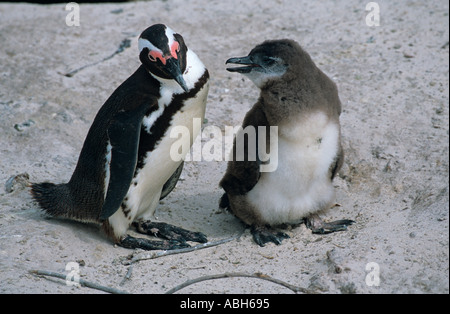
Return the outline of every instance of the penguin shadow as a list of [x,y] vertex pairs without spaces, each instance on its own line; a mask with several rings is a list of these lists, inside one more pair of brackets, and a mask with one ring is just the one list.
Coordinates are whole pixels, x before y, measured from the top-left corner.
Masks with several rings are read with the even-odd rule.
[[[153,221],[162,222],[193,231],[201,232],[206,235],[209,241],[212,241],[233,236],[242,233],[246,227],[240,220],[231,213],[225,210],[219,209],[219,202],[222,192],[209,192],[193,195],[183,195],[179,193],[172,193],[158,205]],[[38,206],[33,203],[29,205],[33,213],[28,214],[28,218],[40,223],[44,222],[52,226],[45,229],[57,230],[59,234],[64,235],[70,234],[84,243],[95,243],[107,245],[114,245],[102,230],[100,225],[95,223],[75,221],[67,218],[53,217],[39,210]],[[141,235],[137,234],[132,225],[126,233],[135,235],[139,237],[152,237],[149,235]]]
[[[111,241],[103,232],[100,225],[95,223],[87,222],[81,222],[72,220],[67,218],[54,217],[42,212],[35,215],[30,216],[29,218],[41,223],[43,222],[47,223],[52,226],[50,229],[57,230],[59,234],[63,235],[67,235],[72,233],[72,236],[76,238],[85,243],[91,244],[94,243],[109,245],[114,245]],[[33,204],[31,208],[38,213],[40,211],[37,205]],[[67,238],[61,236],[61,241],[66,241]]]
[[168,196],[158,207],[155,215],[157,216],[159,221],[175,225],[189,230],[201,232],[206,235],[209,241],[233,236],[242,233],[246,226],[236,217],[231,213],[225,210],[219,209],[219,201],[223,192],[215,191],[196,194],[183,197],[174,193]]

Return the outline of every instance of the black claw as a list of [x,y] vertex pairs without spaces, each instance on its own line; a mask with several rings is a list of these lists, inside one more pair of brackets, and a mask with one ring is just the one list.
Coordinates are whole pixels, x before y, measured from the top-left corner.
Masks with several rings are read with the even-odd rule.
[[200,243],[207,243],[208,241],[207,237],[203,233],[197,232],[195,234],[195,238],[194,240],[190,240],[192,241]]
[[281,244],[283,239],[291,238],[287,235],[287,234],[270,229],[266,227],[258,227],[252,226],[251,231],[253,238],[256,243],[262,247],[264,247],[266,243],[271,242],[277,245]]

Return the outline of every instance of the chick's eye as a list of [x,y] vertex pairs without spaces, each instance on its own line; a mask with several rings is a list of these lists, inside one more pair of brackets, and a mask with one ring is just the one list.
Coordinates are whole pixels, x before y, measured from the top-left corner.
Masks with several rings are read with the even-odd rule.
[[264,59],[264,63],[270,66],[271,65],[272,65],[277,61],[273,58],[269,57],[265,57]]

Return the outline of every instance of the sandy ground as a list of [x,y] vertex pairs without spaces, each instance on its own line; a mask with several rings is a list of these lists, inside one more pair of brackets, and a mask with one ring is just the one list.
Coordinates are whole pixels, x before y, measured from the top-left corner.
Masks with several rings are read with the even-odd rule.
[[[228,272],[262,273],[295,285],[327,293],[449,293],[449,287],[449,7],[446,1],[380,1],[380,27],[366,26],[366,1],[325,1],[317,2],[286,0],[249,1],[170,0],[113,4],[81,5],[79,28],[66,26],[64,5],[0,4],[0,199],[0,293],[96,293],[96,290],[66,286],[63,280],[39,278],[28,273],[36,268],[67,274],[66,263],[80,263],[79,273],[82,279],[134,293],[162,293],[189,279]],[[28,173],[32,182],[65,182],[70,178],[85,136],[97,111],[114,89],[138,67],[137,37],[143,29],[156,22],[166,23],[184,36],[186,42],[203,60],[212,75],[206,117],[208,126],[240,125],[244,115],[256,100],[258,92],[249,81],[236,74],[225,71],[226,58],[246,55],[254,45],[266,39],[289,38],[297,40],[311,55],[314,60],[338,85],[343,106],[341,121],[346,158],[344,167],[335,182],[339,206],[328,213],[324,219],[354,219],[357,223],[344,232],[327,235],[314,235],[302,225],[287,231],[291,237],[280,245],[256,246],[247,230],[240,239],[212,248],[135,263],[129,280],[120,285],[129,268],[120,261],[133,251],[112,245],[95,226],[54,219],[42,213],[32,200],[27,189],[18,184],[11,186],[7,181],[13,175]],[[158,220],[205,233],[212,242],[241,233],[244,227],[235,217],[218,209],[218,200],[222,192],[217,186],[226,168],[226,162],[187,162],[181,181],[169,197],[162,202],[156,214]],[[188,293],[293,293],[282,286],[252,278],[228,278],[192,285],[181,291]],[[125,39],[131,40],[131,46],[108,60],[98,62],[114,53]],[[62,74],[90,64],[71,78]],[[373,285],[375,276],[379,270],[379,285]],[[375,262],[378,268],[365,268]]]

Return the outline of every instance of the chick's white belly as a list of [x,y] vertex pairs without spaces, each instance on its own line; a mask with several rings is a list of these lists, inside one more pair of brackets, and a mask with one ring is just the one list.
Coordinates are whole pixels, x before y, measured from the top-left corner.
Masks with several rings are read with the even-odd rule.
[[319,123],[316,127],[307,125],[300,130],[296,130],[296,136],[292,138],[281,135],[278,140],[278,168],[273,172],[263,172],[257,184],[247,195],[247,200],[259,214],[265,223],[273,225],[284,223],[296,223],[310,214],[327,208],[334,199],[334,189],[330,179],[329,169],[335,159],[339,146],[339,126],[333,122],[323,125]]

